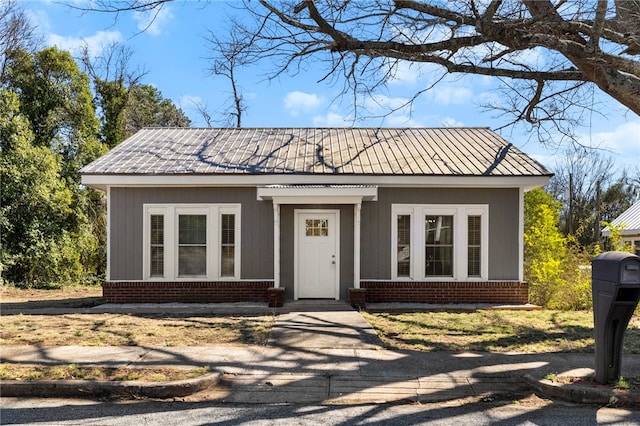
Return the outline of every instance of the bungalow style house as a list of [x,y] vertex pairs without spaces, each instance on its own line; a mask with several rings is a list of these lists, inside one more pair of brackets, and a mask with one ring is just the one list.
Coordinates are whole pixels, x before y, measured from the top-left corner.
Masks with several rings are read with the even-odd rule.
[[[610,225],[622,228],[621,235],[621,242],[624,244],[630,244],[635,254],[640,256],[640,202],[639,200],[612,221]],[[611,233],[611,229],[607,226],[602,232],[604,236],[608,237]]]
[[83,184],[106,191],[108,224],[107,247],[107,276],[102,295],[109,303],[212,302],[262,301],[280,307],[285,300],[310,298],[348,300],[354,307],[376,302],[450,303],[528,303],[528,286],[523,280],[523,193],[546,184],[552,173],[498,135],[487,128],[217,128],[148,128],[140,131],[81,170]]

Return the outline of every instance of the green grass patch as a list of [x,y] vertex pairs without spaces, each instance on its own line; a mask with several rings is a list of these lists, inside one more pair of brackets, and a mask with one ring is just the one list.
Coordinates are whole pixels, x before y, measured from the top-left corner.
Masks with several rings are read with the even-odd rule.
[[[502,310],[481,310],[472,312],[373,313],[364,312],[363,316],[370,322],[388,348],[397,349],[427,351],[473,351],[538,353],[553,352],[593,352],[594,345],[593,316],[592,311],[565,311],[543,310],[522,311]],[[634,316],[626,332],[623,350],[627,353],[640,353],[640,319]]]

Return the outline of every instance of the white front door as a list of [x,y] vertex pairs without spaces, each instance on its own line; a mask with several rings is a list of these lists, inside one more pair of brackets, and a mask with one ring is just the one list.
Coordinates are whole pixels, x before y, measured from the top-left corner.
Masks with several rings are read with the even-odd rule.
[[324,298],[339,299],[339,210],[295,210],[295,291],[294,298]]

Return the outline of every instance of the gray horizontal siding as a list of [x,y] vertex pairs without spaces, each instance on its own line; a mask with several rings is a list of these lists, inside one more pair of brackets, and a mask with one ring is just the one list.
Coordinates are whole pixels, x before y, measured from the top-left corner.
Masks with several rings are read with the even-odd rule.
[[377,202],[364,202],[362,206],[361,245],[361,276],[362,280],[391,279],[391,204],[489,204],[489,280],[517,280],[519,271],[518,252],[518,221],[519,193],[518,189],[459,189],[445,188],[431,189],[391,188],[379,188]]
[[206,204],[229,203],[241,203],[241,279],[273,279],[273,212],[271,203],[257,201],[256,188],[206,188],[111,188],[110,195],[110,280],[141,280],[143,275],[143,204],[161,204],[200,203]]
[[[241,279],[273,279],[273,211],[271,202],[257,201],[255,188],[112,188],[110,203],[110,258],[111,280],[141,280],[143,264],[142,243],[143,205],[154,203],[162,204],[197,203],[238,203],[242,205],[242,228]],[[517,280],[519,268],[518,261],[518,189],[433,189],[379,188],[378,201],[362,203],[361,242],[361,279],[366,280],[391,279],[391,204],[489,204],[489,276],[490,280]],[[341,279],[341,299],[346,299],[348,288],[353,286],[353,205],[282,205],[281,210],[281,286],[286,288],[286,298],[292,298],[294,293],[294,210],[298,208],[313,209],[340,209]]]

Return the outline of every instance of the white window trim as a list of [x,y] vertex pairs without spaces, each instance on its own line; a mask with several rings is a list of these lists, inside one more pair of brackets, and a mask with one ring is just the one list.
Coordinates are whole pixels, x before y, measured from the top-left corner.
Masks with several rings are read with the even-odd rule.
[[[167,281],[240,280],[241,229],[241,204],[143,204],[143,280]],[[182,277],[178,276],[178,218],[179,214],[188,214],[207,215],[207,260],[206,275]],[[150,276],[150,215],[164,215],[164,277]],[[221,276],[221,214],[235,214],[235,229],[234,272],[233,276]]]
[[[391,268],[391,274],[392,280],[401,281],[405,280],[426,281],[488,281],[488,264],[489,242],[488,234],[489,212],[489,205],[456,205],[422,204],[392,204],[392,210],[391,253],[392,257]],[[425,215],[450,215],[454,217],[454,250],[453,257],[454,267],[452,276],[426,277],[424,261],[425,253],[425,238],[424,219]],[[397,219],[398,215],[409,215],[411,226],[410,249],[410,272],[409,277],[397,275]],[[481,216],[481,276],[468,276],[467,260],[468,238],[468,216]]]
[[[216,231],[217,235],[217,244],[214,245],[217,252],[215,253],[214,259],[217,259],[217,269],[218,279],[240,279],[240,243],[241,239],[240,222],[240,205],[220,205],[217,209],[217,227]],[[232,276],[222,276],[222,257],[221,253],[222,239],[222,234],[220,231],[222,228],[222,214],[235,214],[234,250],[234,272]]]

